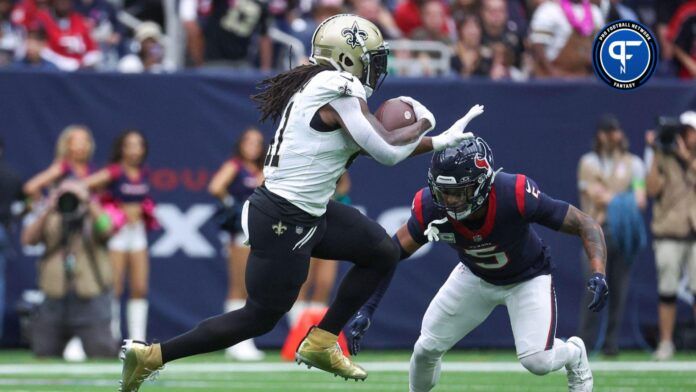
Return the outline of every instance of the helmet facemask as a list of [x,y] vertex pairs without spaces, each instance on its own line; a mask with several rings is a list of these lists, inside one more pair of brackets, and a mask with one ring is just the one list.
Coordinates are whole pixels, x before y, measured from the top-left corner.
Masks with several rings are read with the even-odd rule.
[[388,74],[388,67],[387,69],[389,50],[386,43],[375,50],[366,51],[361,57],[361,60],[363,64],[363,71],[360,79],[361,83],[365,86],[368,97],[375,91],[378,90]]
[[457,220],[462,220],[468,217],[482,207],[487,199],[493,182],[494,172],[492,176],[486,173],[480,175],[473,181],[464,183],[450,184],[445,184],[438,180],[441,176],[434,178],[429,173],[429,186],[436,206],[446,211],[449,216]]

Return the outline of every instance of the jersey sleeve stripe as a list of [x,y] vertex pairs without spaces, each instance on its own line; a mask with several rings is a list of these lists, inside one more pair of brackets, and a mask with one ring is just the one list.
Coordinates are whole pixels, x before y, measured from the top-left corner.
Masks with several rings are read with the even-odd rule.
[[423,231],[425,228],[424,220],[423,215],[422,200],[423,188],[416,193],[413,203],[413,208],[416,218],[418,221]]
[[519,174],[521,175],[517,175],[515,190],[516,202],[518,210],[520,215],[524,217],[525,213],[525,190],[526,176]]

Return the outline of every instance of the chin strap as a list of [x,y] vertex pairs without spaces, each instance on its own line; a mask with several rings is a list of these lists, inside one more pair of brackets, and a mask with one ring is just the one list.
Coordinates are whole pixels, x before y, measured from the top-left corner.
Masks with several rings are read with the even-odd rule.
[[430,222],[428,226],[424,232],[424,234],[428,239],[429,242],[435,242],[439,241],[439,229],[433,225],[445,224],[449,219],[446,217],[441,219]]

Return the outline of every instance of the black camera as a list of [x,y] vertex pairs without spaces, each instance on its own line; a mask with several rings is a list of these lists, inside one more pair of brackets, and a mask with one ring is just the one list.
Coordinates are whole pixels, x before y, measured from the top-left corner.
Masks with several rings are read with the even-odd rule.
[[57,211],[64,215],[67,215],[76,213],[80,205],[80,199],[75,193],[67,191],[60,195],[57,200]]
[[655,142],[656,148],[666,153],[670,153],[675,151],[677,147],[676,140],[677,135],[681,133],[684,129],[684,126],[678,118],[662,116],[658,118],[657,136]]

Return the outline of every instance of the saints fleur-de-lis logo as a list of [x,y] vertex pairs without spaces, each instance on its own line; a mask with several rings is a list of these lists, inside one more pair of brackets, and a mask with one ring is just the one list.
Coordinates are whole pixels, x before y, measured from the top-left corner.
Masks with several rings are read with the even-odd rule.
[[272,225],[272,228],[276,235],[277,234],[279,236],[283,234],[287,229],[287,226],[284,225],[282,221],[278,220],[280,221],[276,224]]
[[360,42],[358,38],[362,39],[363,41],[367,40],[368,36],[367,32],[360,29],[356,20],[351,28],[344,28],[342,31],[342,36],[347,37],[346,43],[352,47],[353,49],[360,45]]

